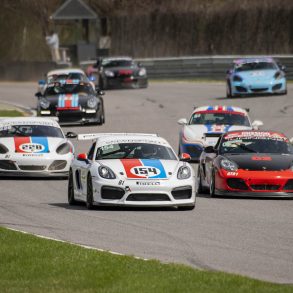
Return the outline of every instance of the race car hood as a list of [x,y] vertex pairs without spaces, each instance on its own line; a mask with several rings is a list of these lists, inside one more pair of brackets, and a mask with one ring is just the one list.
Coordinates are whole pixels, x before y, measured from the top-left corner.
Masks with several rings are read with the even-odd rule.
[[67,140],[63,138],[49,137],[9,137],[0,139],[0,144],[4,145],[9,151],[4,155],[23,154],[44,154],[55,153],[58,146],[67,141]]
[[50,103],[50,108],[55,108],[55,107],[59,108],[70,109],[74,108],[85,107],[87,108],[87,101],[88,101],[90,97],[96,97],[93,95],[91,95],[79,93],[80,94],[62,94],[50,96],[46,96],[47,99]]
[[205,138],[205,133],[210,134],[215,133],[219,134],[218,136],[228,131],[239,130],[249,130],[253,128],[251,127],[235,125],[185,125],[183,128],[182,132],[183,138],[185,141],[189,141],[191,142],[195,141],[202,140]]
[[252,70],[250,71],[240,72],[236,72],[236,75],[239,76],[244,80],[260,80],[262,81],[271,80],[275,77],[274,76],[277,71],[278,70]]
[[117,175],[121,175],[126,179],[145,179],[143,180],[150,179],[168,179],[178,170],[179,165],[183,163],[175,160],[167,160],[145,159],[120,159],[115,160],[103,160],[99,161],[100,164],[107,166]]
[[263,154],[252,153],[248,154],[243,154],[225,155],[225,157],[232,161],[233,161],[237,164],[239,169],[250,170],[274,171],[287,170],[292,166],[293,162],[293,155],[281,154]]

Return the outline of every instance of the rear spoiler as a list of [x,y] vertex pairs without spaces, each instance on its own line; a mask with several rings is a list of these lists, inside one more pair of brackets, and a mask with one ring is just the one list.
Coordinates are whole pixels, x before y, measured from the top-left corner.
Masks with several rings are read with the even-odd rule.
[[158,135],[156,134],[137,133],[91,133],[89,134],[79,134],[77,138],[79,140],[93,140],[103,136],[149,136],[158,137]]

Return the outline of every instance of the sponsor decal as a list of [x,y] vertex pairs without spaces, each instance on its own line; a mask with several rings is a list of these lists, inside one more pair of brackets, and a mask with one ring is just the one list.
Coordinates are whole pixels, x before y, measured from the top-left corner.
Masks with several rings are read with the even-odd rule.
[[144,159],[121,159],[121,161],[125,170],[126,174],[128,178],[139,179],[162,179],[167,178],[165,170],[160,160]]
[[238,172],[227,172],[227,176],[238,176]]
[[143,182],[137,181],[136,183],[137,185],[148,186],[156,186],[160,185],[160,182]]
[[79,98],[78,94],[60,94],[58,98],[58,107],[57,105],[58,110],[67,109],[67,110],[72,109],[79,109]]
[[250,131],[241,132],[239,131],[240,132],[235,132],[227,134],[224,138],[227,140],[238,139],[248,138],[257,139],[268,139],[273,140],[288,141],[288,138],[284,135],[281,133],[265,131],[264,132]]
[[15,148],[15,152],[18,153],[48,153],[49,151],[48,139],[45,137],[14,137]]
[[267,156],[254,156],[250,159],[257,161],[270,161],[273,159],[271,157]]

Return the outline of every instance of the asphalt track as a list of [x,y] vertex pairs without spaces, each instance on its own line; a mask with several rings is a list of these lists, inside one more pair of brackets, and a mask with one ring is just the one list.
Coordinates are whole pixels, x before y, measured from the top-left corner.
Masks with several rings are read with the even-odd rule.
[[[11,180],[2,179],[0,194],[0,225],[59,239],[145,258],[154,258],[167,262],[184,263],[198,268],[230,272],[279,283],[293,283],[293,200],[265,199],[210,198],[203,195],[198,196],[195,211],[178,211],[174,209],[135,209],[107,208],[89,211],[83,206],[69,207],[67,203],[67,182],[63,180]],[[107,91],[104,99],[106,111],[106,124],[100,127],[93,126],[64,128],[80,133],[101,132],[146,132],[157,133],[166,138],[177,151],[178,144],[178,132],[180,128],[177,124],[178,118],[189,117],[194,105],[216,104],[235,105],[250,108],[251,119],[262,119],[266,128],[280,131],[293,138],[293,85],[289,83],[289,94],[285,96],[273,96],[225,99],[225,87],[223,83],[159,82],[152,82],[148,89],[136,90],[119,90]],[[31,107],[35,107],[36,102],[33,95],[36,89],[36,83],[0,83],[0,100],[9,101]],[[77,152],[84,152],[88,150],[89,142],[75,142]]]

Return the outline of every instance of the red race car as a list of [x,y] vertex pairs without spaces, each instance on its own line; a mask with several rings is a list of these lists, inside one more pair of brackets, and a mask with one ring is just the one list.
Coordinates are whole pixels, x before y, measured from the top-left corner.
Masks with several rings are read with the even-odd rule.
[[293,148],[288,139],[284,134],[278,132],[268,131],[256,131],[246,130],[228,132],[222,135],[215,146],[209,146],[205,148],[200,157],[200,161],[198,169],[198,192],[203,193],[209,190],[210,196],[221,195],[261,197],[293,197]]

